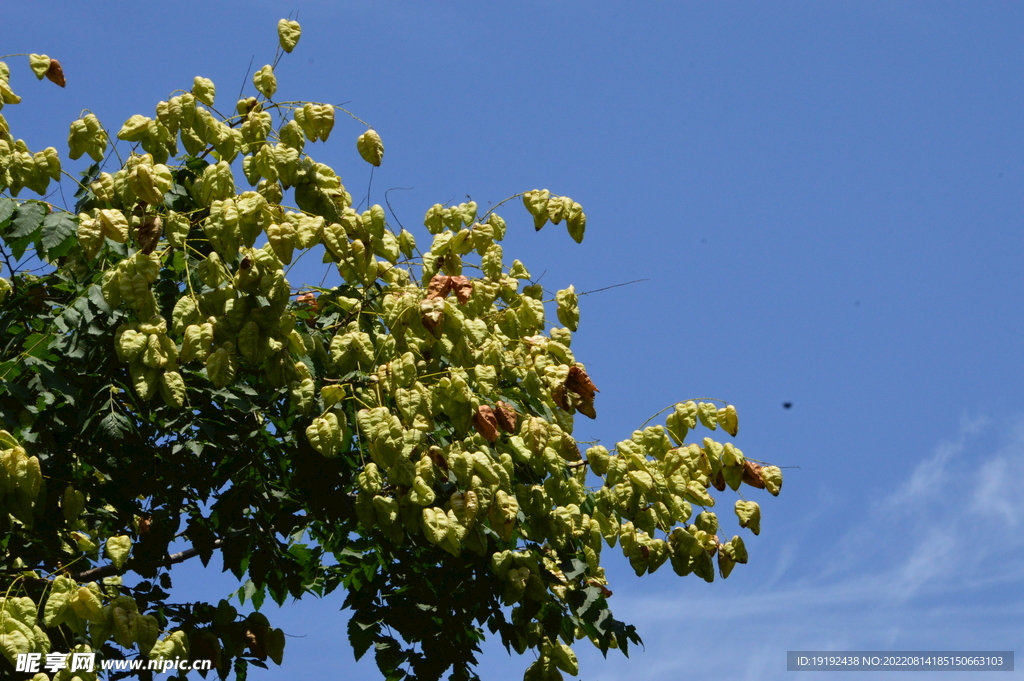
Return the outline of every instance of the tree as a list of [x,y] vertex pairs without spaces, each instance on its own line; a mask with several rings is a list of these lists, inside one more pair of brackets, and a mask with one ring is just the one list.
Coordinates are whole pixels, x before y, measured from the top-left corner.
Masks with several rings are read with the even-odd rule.
[[[176,604],[170,600],[173,566],[196,556],[206,565],[216,554],[240,581],[239,600],[256,605],[345,589],[352,614],[348,634],[357,659],[371,649],[387,679],[470,679],[486,626],[510,651],[538,653],[525,678],[555,679],[579,673],[572,643],[585,637],[604,652],[640,641],[635,629],[612,616],[601,557],[603,544],[619,546],[639,576],[670,562],[676,573],[712,580],[748,560],[741,537],[721,542],[710,490],[744,484],[779,494],[781,471],[748,458],[730,442],[685,440],[699,426],[737,436],[736,408],[691,400],[670,406],[664,425],[644,425],[610,451],[597,444],[582,451],[572,435],[576,413],[594,419],[597,388],[570,348],[580,315],[572,286],[549,296],[518,259],[506,266],[501,244],[507,225],[494,209],[521,197],[536,229],[564,222],[571,239],[582,241],[587,219],[579,202],[541,190],[519,193],[480,216],[475,202],[429,207],[423,220],[432,242],[424,249],[377,204],[360,212],[333,169],[312,159],[306,146],[329,139],[340,106],[276,100],[275,64],[300,40],[299,23],[280,20],[278,55],[252,77],[257,95],[239,100],[227,115],[215,110],[216,86],[205,78],[157,105],[155,117],[132,115],[114,136],[90,113],[71,123],[68,157],[95,161],[76,179],[64,171],[56,147],[32,153],[0,117],[0,193],[0,236],[10,279],[0,279],[0,459],[0,670],[13,678],[50,679],[46,673],[16,668],[20,654],[94,653],[99,660],[210,660],[221,678],[283,659],[284,633],[258,612],[243,616],[228,602]],[[337,267],[344,285],[292,287],[285,269],[312,250]],[[16,199],[23,188],[42,195],[64,175],[78,184],[74,213],[40,200]],[[361,159],[379,167],[385,154],[381,137],[369,126],[355,143]],[[62,66],[45,55],[28,55],[34,74],[63,86]],[[759,534],[759,504],[741,499],[734,507],[741,525]],[[0,61],[0,102],[17,105],[8,67]],[[90,681],[95,675],[63,669],[53,679]],[[112,162],[112,137],[122,141],[126,159]],[[151,670],[125,670],[111,677],[152,677]],[[27,262],[42,263],[42,275],[24,271]],[[190,548],[169,554],[178,539]],[[550,306],[561,326],[547,323]]]

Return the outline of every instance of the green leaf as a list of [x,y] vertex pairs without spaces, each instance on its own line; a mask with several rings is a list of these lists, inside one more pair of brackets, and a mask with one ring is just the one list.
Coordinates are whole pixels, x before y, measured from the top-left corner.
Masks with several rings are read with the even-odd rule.
[[354,655],[356,660],[359,661],[373,643],[376,637],[379,632],[380,626],[377,622],[366,624],[360,622],[353,616],[349,621],[347,626],[348,632],[348,639],[353,648]]
[[41,236],[42,254],[44,258],[51,261],[68,253],[74,244],[77,232],[77,224],[74,217],[70,213],[62,212],[48,214],[42,221]]
[[0,198],[0,227],[4,226],[2,223],[6,222],[14,213],[17,207],[17,203],[15,200],[8,198]]
[[130,427],[130,423],[126,417],[116,412],[111,412],[99,422],[98,427],[101,434],[106,437],[115,440],[122,440]]
[[48,357],[50,342],[53,338],[51,334],[35,333],[29,336],[25,341],[23,345],[23,351],[25,355],[41,359]]
[[29,201],[18,207],[16,215],[12,218],[10,230],[3,236],[8,243],[14,240],[33,235],[39,229],[48,210],[45,204],[35,201]]

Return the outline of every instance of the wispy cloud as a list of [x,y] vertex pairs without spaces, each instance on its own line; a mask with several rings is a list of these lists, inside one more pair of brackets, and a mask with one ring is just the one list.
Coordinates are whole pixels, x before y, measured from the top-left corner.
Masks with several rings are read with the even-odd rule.
[[[736,585],[709,588],[693,579],[659,581],[657,591],[642,583],[615,596],[617,616],[640,625],[648,648],[628,661],[584,653],[585,677],[611,681],[641,678],[682,678],[696,674],[712,678],[769,679],[785,677],[785,650],[971,650],[1013,649],[1024,633],[1024,537],[1018,530],[1024,519],[1024,497],[1019,488],[1024,476],[1024,424],[1011,426],[1001,442],[987,419],[964,420],[955,438],[925,455],[908,478],[867,503],[864,512],[846,527],[834,527],[835,519],[821,518],[801,539],[777,544],[774,569],[744,572]],[[905,681],[917,676],[909,671],[898,676]],[[958,673],[946,673],[943,678],[958,679]]]

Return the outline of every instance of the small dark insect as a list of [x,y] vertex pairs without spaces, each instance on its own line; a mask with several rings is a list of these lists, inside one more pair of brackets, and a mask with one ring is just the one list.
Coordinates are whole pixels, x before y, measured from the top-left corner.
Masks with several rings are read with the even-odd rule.
[[790,409],[792,406],[792,402],[784,402],[782,406],[786,409]]

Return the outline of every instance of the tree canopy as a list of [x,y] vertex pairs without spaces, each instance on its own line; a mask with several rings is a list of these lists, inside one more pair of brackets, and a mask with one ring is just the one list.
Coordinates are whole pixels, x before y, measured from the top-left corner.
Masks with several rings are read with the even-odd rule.
[[[300,24],[282,18],[276,57],[252,76],[253,95],[226,104],[206,77],[157,104],[153,116],[131,115],[115,134],[89,112],[70,124],[67,159],[94,161],[77,176],[69,175],[55,146],[32,153],[0,113],[0,237],[7,278],[0,280],[0,670],[14,678],[93,681],[99,671],[15,671],[19,654],[94,653],[98,659],[210,660],[221,678],[284,660],[285,634],[258,611],[243,615],[231,603],[173,602],[173,567],[186,560],[217,561],[238,578],[243,605],[345,591],[349,639],[357,659],[371,650],[386,679],[472,679],[480,643],[489,632],[516,653],[536,653],[525,679],[549,680],[580,673],[572,645],[586,639],[605,653],[640,641],[635,628],[612,616],[601,549],[617,545],[639,576],[669,563],[675,572],[711,581],[748,560],[743,538],[721,539],[712,490],[750,486],[778,495],[782,473],[711,435],[738,435],[737,409],[722,401],[683,401],[667,408],[664,423],[645,424],[611,448],[573,439],[575,416],[596,417],[597,387],[571,349],[581,313],[573,286],[551,293],[533,280],[524,262],[507,259],[501,244],[509,225],[495,210],[521,199],[535,229],[564,224],[571,239],[582,242],[588,219],[578,201],[543,190],[522,191],[482,213],[474,202],[428,207],[418,237],[379,205],[357,206],[334,170],[309,154],[333,132],[336,116],[356,116],[333,104],[276,100],[275,65],[300,42]],[[344,284],[328,288],[288,281],[289,268],[310,252],[337,267]],[[42,196],[64,176],[77,186],[74,210],[18,195],[25,189]],[[380,167],[386,152],[381,136],[369,125],[354,144],[363,161]],[[64,70],[55,58],[24,54],[34,75],[64,86]],[[741,526],[759,534],[760,506],[741,497],[732,506]],[[0,107],[20,103],[8,65],[0,61]],[[113,672],[111,678],[153,676],[145,670]]]

